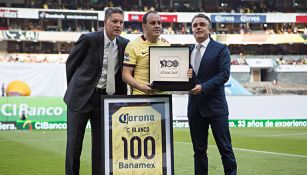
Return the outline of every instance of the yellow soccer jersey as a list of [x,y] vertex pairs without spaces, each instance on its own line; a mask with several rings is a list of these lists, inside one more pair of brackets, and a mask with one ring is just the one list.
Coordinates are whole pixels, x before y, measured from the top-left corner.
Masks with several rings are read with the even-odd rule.
[[[134,40],[129,42],[125,49],[124,64],[126,66],[134,67],[134,79],[138,82],[146,84],[149,83],[149,46],[170,46],[170,44],[166,41],[162,39],[159,39],[157,43],[152,43],[145,39],[143,35],[138,37]],[[144,94],[143,92],[136,89],[130,89],[132,90],[132,94]]]

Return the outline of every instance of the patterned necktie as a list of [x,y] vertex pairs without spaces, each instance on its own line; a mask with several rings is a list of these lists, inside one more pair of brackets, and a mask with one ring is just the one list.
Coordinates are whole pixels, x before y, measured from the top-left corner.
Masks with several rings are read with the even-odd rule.
[[197,76],[199,69],[200,63],[202,59],[202,56],[200,50],[202,46],[201,44],[197,44],[196,49],[197,49],[195,54],[194,61],[194,70]]
[[115,67],[114,63],[115,65],[115,59],[114,61],[112,51],[113,47],[113,43],[112,41],[110,42],[109,43],[108,55],[107,60],[108,58],[107,65],[107,76],[106,93],[109,95],[113,95],[115,92]]

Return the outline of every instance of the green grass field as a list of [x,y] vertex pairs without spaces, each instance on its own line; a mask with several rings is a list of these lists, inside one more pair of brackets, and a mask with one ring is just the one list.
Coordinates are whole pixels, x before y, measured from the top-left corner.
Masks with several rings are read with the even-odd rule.
[[[307,175],[307,127],[304,128],[232,128],[231,130],[234,149],[237,159],[239,175]],[[64,167],[66,136],[66,131],[55,131],[0,131],[0,175],[64,175]],[[174,129],[174,163],[175,175],[193,175],[193,153],[188,129]],[[215,145],[214,140],[210,134],[208,151],[209,163],[209,175],[223,175],[223,170],[218,151]],[[81,175],[87,175],[91,174],[90,139],[90,132],[88,129],[83,148],[81,167]]]

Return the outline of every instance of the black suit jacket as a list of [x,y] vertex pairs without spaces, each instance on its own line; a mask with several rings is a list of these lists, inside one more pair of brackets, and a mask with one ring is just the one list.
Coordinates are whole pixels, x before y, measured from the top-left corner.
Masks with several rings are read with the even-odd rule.
[[[228,116],[229,112],[224,90],[224,84],[228,81],[230,74],[230,54],[228,48],[224,45],[215,41],[210,37],[210,41],[202,58],[199,69],[198,74],[193,73],[193,81],[202,86],[202,92],[197,95],[189,94],[188,111],[190,114],[197,109],[200,111],[201,115],[206,117],[221,116]],[[190,53],[194,49],[194,45],[190,47]]]
[[[81,35],[76,44],[72,50],[67,60],[66,64],[67,86],[68,86],[64,97],[64,101],[71,110],[76,111],[80,110],[86,104],[93,94],[96,86],[101,76],[103,62],[104,50],[104,35],[103,31],[89,33]],[[120,36],[116,38],[116,40],[118,47],[118,56],[120,68],[116,75],[115,80],[116,89],[115,94],[126,94],[127,92],[126,84],[122,80],[122,68],[124,51],[127,44],[130,41]]]

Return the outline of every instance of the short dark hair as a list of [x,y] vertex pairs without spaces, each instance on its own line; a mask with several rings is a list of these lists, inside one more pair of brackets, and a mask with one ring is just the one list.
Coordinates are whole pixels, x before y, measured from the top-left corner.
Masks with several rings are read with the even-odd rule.
[[111,8],[107,8],[105,11],[105,15],[104,19],[105,21],[108,20],[109,16],[110,18],[112,14],[117,13],[122,14],[120,15],[124,16],[124,12],[121,8],[117,7],[109,7]]
[[211,19],[207,16],[203,14],[199,14],[195,15],[192,19],[192,21],[191,22],[192,24],[196,17],[197,18],[205,18],[209,23],[208,27],[210,30],[211,26]]
[[149,14],[153,13],[154,14],[158,14],[159,15],[157,11],[149,11],[145,13],[142,19],[142,23],[145,24],[147,23],[147,18]]

